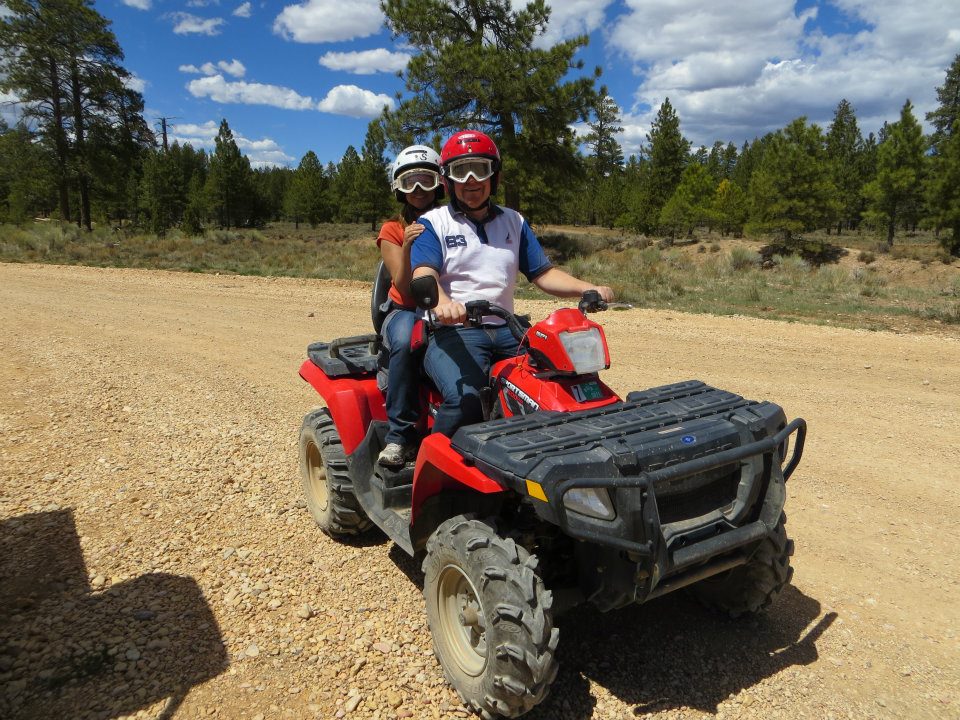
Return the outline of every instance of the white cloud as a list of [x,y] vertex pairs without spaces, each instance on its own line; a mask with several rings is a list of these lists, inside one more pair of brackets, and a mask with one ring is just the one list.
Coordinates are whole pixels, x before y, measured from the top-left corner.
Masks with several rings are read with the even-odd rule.
[[14,92],[0,92],[0,117],[10,125],[15,124],[20,118],[20,98]]
[[173,124],[173,138],[180,142],[181,144],[188,143],[196,147],[214,147],[214,139],[217,135],[219,130],[219,123],[212,120],[202,124],[182,123]]
[[208,97],[217,102],[260,105],[267,105],[284,109],[302,110],[315,108],[315,100],[300,95],[293,90],[282,86],[242,82],[227,82],[221,74],[192,80],[186,85],[189,92],[196,97]]
[[[263,167],[287,165],[296,159],[286,153],[281,146],[274,140],[270,138],[262,138],[258,140],[250,140],[238,132],[236,128],[231,128],[237,146],[250,160],[252,167]],[[189,144],[196,149],[214,150],[215,146],[215,139],[219,132],[219,122],[211,120],[201,124],[179,123],[173,125],[170,137],[170,142],[176,141],[182,144]]]
[[612,4],[613,0],[550,0],[549,5],[551,12],[546,32],[536,40],[535,45],[539,47],[549,47],[561,41],[580,34],[588,34],[602,26],[605,20],[605,12],[608,5]]
[[957,43],[949,39],[960,31],[960,5],[946,0],[917,0],[909,5],[889,0],[832,0],[833,9],[845,14],[850,33],[827,35],[817,27],[816,6],[798,14],[793,0],[698,0],[625,0],[628,11],[616,19],[608,46],[634,62],[634,71],[642,78],[629,109],[637,127],[648,128],[665,97],[669,97],[680,118],[682,132],[697,145],[730,140],[738,143],[780,128],[802,114],[826,129],[841,98],[853,103],[862,132],[876,131],[885,120],[896,120],[904,100],[912,99],[919,120],[936,105],[935,93],[955,55]]
[[122,0],[123,4],[130,7],[141,10],[147,10],[151,9],[152,4],[152,0]]
[[241,62],[236,59],[229,62],[222,60],[217,63],[217,66],[222,70],[231,76],[239,78],[244,76],[246,72],[246,68]]
[[317,109],[325,112],[359,118],[372,117],[379,115],[385,106],[392,110],[394,106],[394,101],[389,95],[377,94],[353,85],[339,85],[330,90],[326,97],[318,104]]
[[352,0],[348,5],[342,0],[307,0],[299,4],[286,6],[276,18],[273,25],[274,32],[286,39],[304,43],[314,43],[342,41],[365,37],[375,34],[382,28],[384,17],[379,7],[379,0]]
[[211,36],[220,34],[220,26],[226,22],[221,18],[201,18],[192,14],[183,12],[176,12],[168,15],[174,22],[174,33],[181,35],[194,34],[201,34]]
[[128,88],[142,94],[145,90],[148,82],[144,79],[139,77],[136,74],[132,74],[124,80],[124,85]]
[[189,7],[193,7],[200,8],[209,6],[214,5],[219,5],[219,0],[188,0],[186,4]]
[[252,7],[250,2],[244,2],[235,9],[232,13],[233,16],[243,18],[247,18],[251,17],[252,13]]
[[373,50],[346,52],[328,52],[319,59],[319,64],[331,70],[342,71],[354,74],[363,75],[373,74],[377,72],[397,72],[405,69],[411,55],[399,52],[391,52],[381,47]]
[[246,72],[246,67],[238,60],[234,59],[230,62],[222,60],[215,64],[211,62],[207,62],[200,66],[191,64],[179,65],[178,71],[191,74],[203,74],[209,76],[217,75],[224,72],[235,77],[243,77]]

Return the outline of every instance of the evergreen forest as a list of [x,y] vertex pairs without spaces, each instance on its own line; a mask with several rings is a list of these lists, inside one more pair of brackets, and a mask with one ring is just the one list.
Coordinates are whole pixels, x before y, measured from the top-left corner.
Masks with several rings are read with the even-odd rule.
[[926,135],[909,98],[877,133],[862,134],[853,104],[839,97],[831,122],[824,128],[800,116],[781,129],[738,146],[722,138],[696,148],[683,136],[682,119],[665,97],[640,152],[626,158],[616,138],[622,129],[619,108],[601,83],[600,71],[585,70],[573,57],[587,41],[581,36],[544,49],[533,42],[546,28],[550,8],[541,0],[516,9],[506,0],[383,0],[389,30],[416,51],[403,76],[409,94],[396,110],[371,120],[361,147],[345,147],[338,163],[323,164],[312,150],[295,167],[250,167],[224,117],[212,151],[169,142],[143,118],[144,98],[128,86],[122,48],[91,0],[4,0],[9,13],[0,17],[0,89],[21,99],[19,121],[11,126],[0,119],[0,222],[19,226],[39,218],[61,220],[89,231],[95,224],[134,228],[161,235],[174,228],[195,237],[211,230],[260,227],[280,220],[296,224],[361,223],[374,227],[396,209],[386,175],[393,153],[409,143],[424,142],[439,147],[446,135],[468,126],[494,136],[505,158],[499,201],[520,210],[534,223],[601,226],[668,238],[683,238],[704,227],[726,235],[772,237],[787,252],[812,231],[874,233],[889,247],[898,232],[922,228],[934,232],[946,253],[960,255],[960,54],[954,59],[937,91],[938,107],[924,118],[933,131]]

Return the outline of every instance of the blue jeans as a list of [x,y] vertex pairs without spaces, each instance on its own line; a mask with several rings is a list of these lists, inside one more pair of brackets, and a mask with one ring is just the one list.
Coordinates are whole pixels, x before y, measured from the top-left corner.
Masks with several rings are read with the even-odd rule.
[[484,418],[479,390],[489,385],[489,372],[493,363],[502,359],[517,356],[518,342],[506,325],[494,328],[460,327],[443,327],[436,330],[428,345],[424,361],[424,367],[442,395],[443,400],[434,422],[433,431],[451,437],[461,425],[479,422]]
[[416,445],[419,439],[416,426],[419,418],[419,393],[420,359],[411,355],[410,344],[412,331],[417,317],[415,312],[394,306],[383,322],[381,330],[384,345],[389,353],[389,370],[386,397],[386,409],[389,425],[385,442],[406,445]]

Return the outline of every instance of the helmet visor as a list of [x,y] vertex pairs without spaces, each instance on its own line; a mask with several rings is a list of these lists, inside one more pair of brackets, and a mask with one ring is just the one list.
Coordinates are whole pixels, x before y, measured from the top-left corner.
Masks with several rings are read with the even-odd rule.
[[472,175],[475,181],[481,182],[486,180],[494,174],[494,163],[490,158],[471,157],[451,161],[446,167],[446,176],[455,182],[462,183],[467,182]]
[[406,193],[414,192],[418,186],[424,191],[431,191],[436,189],[440,184],[440,177],[438,173],[421,168],[417,168],[399,174],[394,180],[393,185],[393,189]]

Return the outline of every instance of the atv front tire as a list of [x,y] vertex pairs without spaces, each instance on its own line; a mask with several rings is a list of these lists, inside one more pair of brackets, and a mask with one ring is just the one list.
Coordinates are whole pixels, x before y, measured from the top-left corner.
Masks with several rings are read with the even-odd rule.
[[749,561],[745,564],[696,583],[691,589],[702,603],[725,612],[734,618],[749,613],[756,613],[766,609],[774,602],[793,575],[790,559],[794,552],[794,542],[788,538],[785,530],[786,516],[782,514],[780,520],[773,533],[763,540]]
[[423,568],[425,575],[424,591],[428,621],[432,634],[434,651],[449,681],[467,706],[486,720],[498,717],[516,717],[528,711],[544,699],[557,672],[555,653],[559,637],[552,620],[552,596],[537,573],[537,559],[512,540],[500,537],[490,523],[458,516],[443,523],[428,540]]
[[361,508],[353,492],[352,483],[347,470],[347,463],[342,444],[328,409],[322,408],[310,413],[305,417],[301,429],[299,445],[301,479],[308,509],[321,529],[332,537],[356,535],[370,528],[372,524]]

